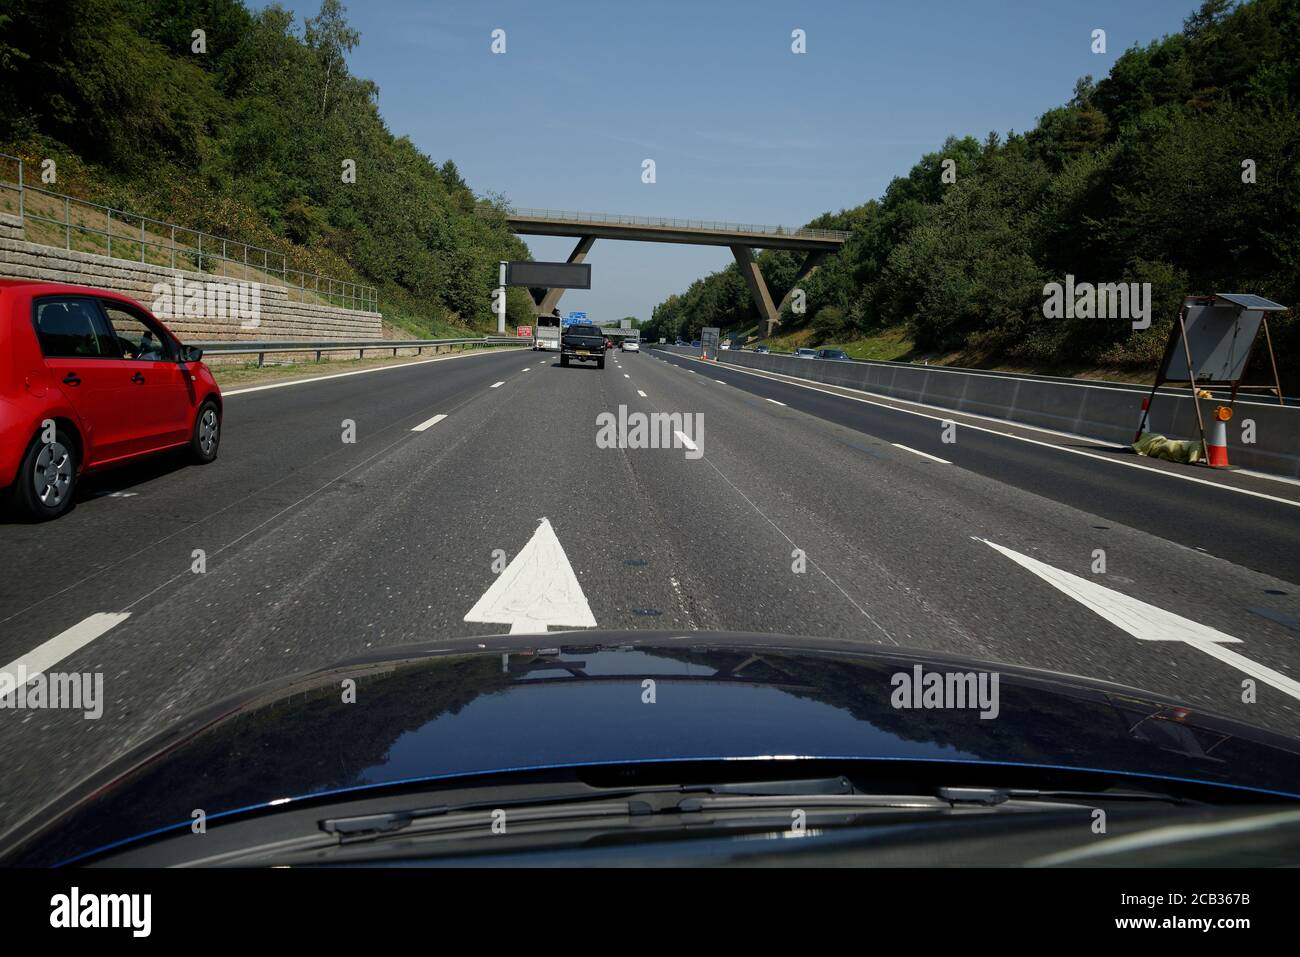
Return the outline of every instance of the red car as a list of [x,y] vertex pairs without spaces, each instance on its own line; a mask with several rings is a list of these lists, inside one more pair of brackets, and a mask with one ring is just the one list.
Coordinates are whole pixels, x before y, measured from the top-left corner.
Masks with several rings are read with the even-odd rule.
[[182,345],[157,318],[131,298],[101,289],[25,280],[0,279],[0,489],[7,488],[15,506],[38,520],[58,517],[70,508],[78,478],[86,472],[187,446],[196,462],[207,463],[217,458],[222,412],[221,391],[196,348]]

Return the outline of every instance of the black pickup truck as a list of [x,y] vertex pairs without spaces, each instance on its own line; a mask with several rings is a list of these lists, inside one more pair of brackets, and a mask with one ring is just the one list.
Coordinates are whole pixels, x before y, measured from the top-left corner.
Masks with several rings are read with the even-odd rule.
[[570,325],[563,330],[561,342],[561,366],[567,366],[571,360],[580,361],[594,361],[601,370],[605,365],[605,336],[599,328],[593,325],[586,325]]

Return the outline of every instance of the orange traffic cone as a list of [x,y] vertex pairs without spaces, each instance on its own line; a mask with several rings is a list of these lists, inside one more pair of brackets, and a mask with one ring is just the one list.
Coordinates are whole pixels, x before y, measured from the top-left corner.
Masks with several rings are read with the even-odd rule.
[[1134,440],[1136,442],[1140,440],[1147,422],[1150,398],[1146,397],[1142,399],[1141,410]]
[[1214,418],[1211,423],[1206,443],[1208,454],[1207,466],[1218,468],[1226,468],[1230,467],[1228,456],[1226,423],[1232,418],[1233,411],[1230,407],[1218,406],[1215,411]]

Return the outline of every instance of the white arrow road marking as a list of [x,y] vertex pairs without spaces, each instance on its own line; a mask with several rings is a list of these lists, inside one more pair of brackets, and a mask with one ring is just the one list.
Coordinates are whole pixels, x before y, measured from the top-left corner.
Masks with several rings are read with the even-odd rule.
[[1133,598],[984,539],[976,538],[1037,575],[1059,590],[1087,607],[1114,625],[1141,640],[1183,642],[1295,698],[1300,699],[1300,683],[1222,646],[1228,643],[1241,643],[1239,639],[1202,624]]
[[548,626],[571,627],[595,627],[597,623],[564,551],[549,521],[543,517],[535,533],[464,618],[466,622],[510,624],[510,634],[546,633]]
[[0,675],[8,675],[11,683],[16,680],[20,668],[25,668],[26,680],[31,680],[90,643],[131,616],[129,612],[119,613],[95,613],[19,658],[0,668]]

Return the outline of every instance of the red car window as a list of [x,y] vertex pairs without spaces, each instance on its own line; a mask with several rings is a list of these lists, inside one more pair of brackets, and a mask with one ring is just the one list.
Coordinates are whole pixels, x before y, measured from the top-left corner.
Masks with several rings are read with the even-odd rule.
[[47,357],[116,357],[117,353],[104,334],[101,317],[94,302],[83,298],[37,300],[35,311],[35,324],[42,352]]
[[144,317],[116,302],[100,301],[123,358],[135,360],[151,360],[164,361],[172,357],[171,346],[166,336],[153,324],[146,321]]

